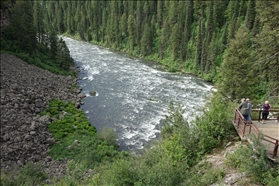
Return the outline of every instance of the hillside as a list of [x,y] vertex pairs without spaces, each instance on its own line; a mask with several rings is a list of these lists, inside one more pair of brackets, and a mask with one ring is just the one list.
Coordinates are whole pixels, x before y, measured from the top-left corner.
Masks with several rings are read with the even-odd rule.
[[79,88],[73,89],[74,85],[78,82],[76,78],[61,76],[63,75],[56,75],[50,72],[31,65],[12,55],[6,54],[1,54],[1,103],[0,107],[1,111],[1,169],[10,170],[14,168],[13,166],[24,166],[28,161],[37,162],[41,162],[46,168],[45,170],[48,174],[58,176],[61,174],[65,173],[65,161],[54,161],[48,154],[51,145],[55,143],[55,140],[49,131],[47,126],[54,120],[50,117],[46,116],[40,116],[40,112],[44,110],[52,99],[55,98],[76,103],[78,108],[81,100]]

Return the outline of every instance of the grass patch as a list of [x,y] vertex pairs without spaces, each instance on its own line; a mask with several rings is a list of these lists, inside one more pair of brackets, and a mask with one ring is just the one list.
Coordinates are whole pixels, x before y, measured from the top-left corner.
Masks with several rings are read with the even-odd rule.
[[50,103],[48,108],[43,111],[40,115],[48,115],[57,120],[49,124],[49,129],[55,138],[56,142],[51,148],[50,155],[55,159],[59,160],[67,158],[68,159],[72,159],[77,162],[82,162],[86,168],[94,168],[95,165],[103,161],[113,161],[113,158],[118,157],[126,156],[129,154],[125,152],[119,152],[118,147],[116,141],[117,137],[113,130],[107,129],[103,132],[101,134],[97,134],[96,127],[92,126],[81,109],[75,109],[74,103],[66,102],[57,99],[53,99]]

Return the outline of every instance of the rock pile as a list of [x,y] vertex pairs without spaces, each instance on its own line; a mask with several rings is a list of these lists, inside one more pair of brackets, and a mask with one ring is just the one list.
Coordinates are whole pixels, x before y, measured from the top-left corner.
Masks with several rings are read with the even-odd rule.
[[48,154],[51,145],[55,143],[55,140],[48,130],[48,126],[53,119],[48,116],[40,116],[39,113],[43,111],[54,97],[55,98],[66,101],[70,101],[75,103],[77,108],[79,107],[83,96],[80,88],[73,88],[77,81],[77,79],[54,74],[50,72],[31,65],[12,55],[6,54],[1,54],[1,103],[0,107],[1,113],[1,144],[0,148],[1,154],[1,169],[9,170],[13,165],[22,166],[28,161],[37,162],[41,162],[46,168],[46,174],[59,176],[65,172],[65,161],[56,161],[49,157]]

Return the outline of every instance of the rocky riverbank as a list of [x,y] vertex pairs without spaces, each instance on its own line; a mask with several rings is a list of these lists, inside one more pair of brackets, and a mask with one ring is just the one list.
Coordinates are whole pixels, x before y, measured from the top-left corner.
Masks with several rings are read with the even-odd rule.
[[40,162],[44,165],[46,173],[50,176],[52,175],[59,176],[65,172],[66,165],[66,161],[56,161],[49,157],[48,154],[50,147],[55,141],[47,126],[51,123],[52,119],[51,117],[39,115],[48,105],[51,100],[55,98],[65,101],[69,101],[74,102],[77,108],[79,108],[83,95],[80,88],[76,88],[77,78],[63,76],[54,74],[50,72],[29,64],[12,55],[6,54],[1,54],[1,103],[0,107],[1,111],[1,149],[1,169],[9,170],[15,166],[22,166],[29,161],[31,161],[35,163]]

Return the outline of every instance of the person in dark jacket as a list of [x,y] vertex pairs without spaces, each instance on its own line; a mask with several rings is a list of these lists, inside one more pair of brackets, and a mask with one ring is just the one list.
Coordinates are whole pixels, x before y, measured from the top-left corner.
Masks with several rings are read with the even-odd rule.
[[266,121],[269,114],[269,109],[270,111],[271,106],[270,106],[268,101],[265,101],[265,103],[262,107],[262,124],[265,124],[265,120]]
[[247,119],[248,123],[251,123],[252,119],[251,116],[252,110],[252,106],[253,106],[249,98],[246,98],[246,101],[248,105],[248,111],[249,109],[248,117],[248,121]]
[[246,120],[249,120],[249,109],[248,104],[245,100],[244,97],[241,101],[241,103],[238,108],[240,111],[240,112]]

